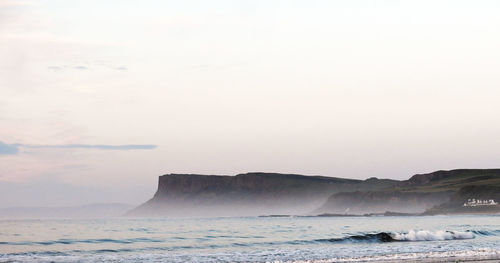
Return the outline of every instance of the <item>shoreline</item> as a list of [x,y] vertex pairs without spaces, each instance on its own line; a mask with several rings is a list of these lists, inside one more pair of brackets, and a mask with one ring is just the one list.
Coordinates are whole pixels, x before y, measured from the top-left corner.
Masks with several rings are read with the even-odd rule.
[[400,262],[407,263],[436,263],[440,262],[449,263],[465,262],[474,263],[474,262],[481,263],[500,263],[500,249],[492,249],[482,248],[484,249],[463,250],[459,251],[437,252],[422,252],[412,253],[390,254],[371,256],[364,256],[349,258],[337,258],[309,260],[285,261],[281,263],[360,263],[365,263],[369,262],[378,263],[396,263]]
[[301,218],[307,217],[311,218],[318,217],[410,217],[412,216],[417,217],[440,216],[457,216],[478,215],[493,216],[500,215],[500,212],[492,213],[450,213],[436,214],[414,213],[409,213],[389,212],[382,213],[360,214],[332,214],[328,213],[313,215],[284,215],[280,214],[274,215],[260,215],[255,217],[266,218],[284,218],[303,217]]
[[288,261],[283,262],[279,261],[277,262],[281,263],[366,263],[370,262],[377,263],[396,263],[400,262],[405,263],[456,263],[460,262],[469,263],[500,263],[500,255],[496,256],[486,257],[465,257],[461,258],[455,257],[438,257],[432,258],[410,259],[372,259],[365,259],[361,258],[355,259],[334,259],[312,260]]
[[[380,261],[376,261],[374,262],[387,263],[395,263],[399,262],[410,263],[438,263],[436,262],[451,263],[463,262],[474,263],[499,263],[500,261],[500,257],[496,257],[498,258],[482,259],[471,259],[463,258],[465,259],[449,258],[438,258],[432,259],[410,260],[402,260]],[[369,262],[367,261],[358,261],[361,262]]]

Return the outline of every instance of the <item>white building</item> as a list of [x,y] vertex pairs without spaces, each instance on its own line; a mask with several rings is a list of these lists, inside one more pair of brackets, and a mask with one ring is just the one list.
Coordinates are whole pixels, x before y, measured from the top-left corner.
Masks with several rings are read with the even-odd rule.
[[468,201],[462,205],[465,207],[472,206],[492,206],[497,205],[499,204],[492,199],[486,200],[484,200],[468,199]]

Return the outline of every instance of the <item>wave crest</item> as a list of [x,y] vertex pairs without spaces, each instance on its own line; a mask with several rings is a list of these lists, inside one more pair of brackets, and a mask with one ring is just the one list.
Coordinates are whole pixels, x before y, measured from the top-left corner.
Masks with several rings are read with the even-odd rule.
[[381,242],[414,241],[437,241],[448,240],[471,239],[475,238],[474,232],[468,231],[464,232],[439,230],[434,232],[426,230],[411,230],[406,233],[389,233],[385,232],[365,234],[359,235],[354,235],[341,238],[321,239],[315,240],[318,242],[349,243],[368,242]]
[[470,231],[463,232],[455,231],[448,231],[440,230],[435,232],[424,230],[414,231],[416,230],[411,230],[407,233],[397,233],[393,234],[394,240],[401,241],[433,241],[450,240],[467,239],[471,239],[475,238],[474,233]]

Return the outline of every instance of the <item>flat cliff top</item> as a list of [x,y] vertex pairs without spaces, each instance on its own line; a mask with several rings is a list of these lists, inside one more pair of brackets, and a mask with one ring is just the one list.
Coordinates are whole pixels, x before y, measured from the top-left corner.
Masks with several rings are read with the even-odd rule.
[[330,177],[318,176],[307,176],[295,174],[265,173],[256,172],[251,173],[239,174],[235,176],[219,175],[177,174],[170,174],[164,175],[159,178],[159,183],[158,190],[154,197],[180,195],[204,195],[208,194],[225,195],[230,194],[234,196],[250,193],[265,195],[283,195],[325,193],[336,192],[343,189],[362,190],[369,188],[375,188],[379,189],[384,186],[393,185],[398,181],[371,179],[368,181]]
[[222,179],[241,178],[278,179],[300,180],[317,181],[340,182],[356,183],[361,182],[364,180],[342,178],[334,177],[310,175],[290,174],[275,173],[257,172],[250,172],[248,173],[238,174],[234,176],[230,175],[214,175],[192,174],[176,174],[178,173],[167,174],[160,176],[164,178],[168,177],[189,178],[197,178],[201,179],[205,178]]

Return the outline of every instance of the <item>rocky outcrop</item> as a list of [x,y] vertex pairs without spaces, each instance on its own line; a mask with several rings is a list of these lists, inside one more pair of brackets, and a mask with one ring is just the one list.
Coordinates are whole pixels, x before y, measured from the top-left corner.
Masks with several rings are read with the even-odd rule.
[[160,176],[158,190],[154,196],[160,198],[183,195],[195,195],[211,193],[238,194],[249,193],[265,195],[296,194],[314,194],[314,190],[325,188],[331,189],[346,185],[352,186],[362,184],[362,181],[358,180],[334,178],[314,176],[308,176],[285,174],[255,173],[248,173],[234,176],[199,175],[191,174],[172,174]]
[[203,175],[189,174],[171,174],[160,176],[159,180],[158,189],[153,198],[130,212],[131,215],[180,216],[238,216],[276,214],[303,214],[310,211],[319,206],[333,193],[347,190],[362,191],[382,189],[397,183],[393,180],[382,180],[374,178],[366,181],[359,180],[317,176],[307,176],[292,174],[262,173],[247,173],[234,176]]
[[376,191],[372,192],[343,192],[332,195],[320,208],[314,211],[315,214],[330,213],[343,213],[359,215],[373,213],[383,213],[389,211],[400,213],[421,213],[434,206],[442,204],[448,201],[453,194],[453,192],[446,191],[442,192],[427,193],[417,192],[387,191]]

